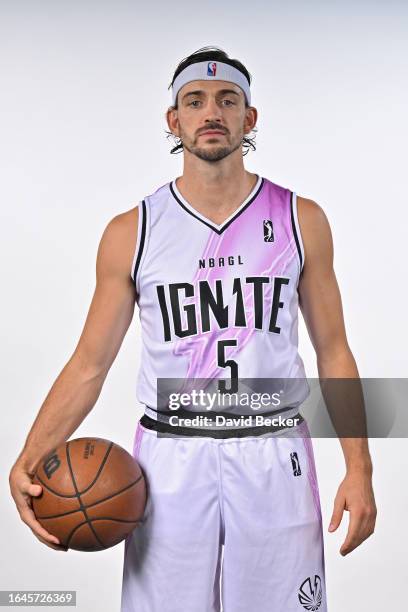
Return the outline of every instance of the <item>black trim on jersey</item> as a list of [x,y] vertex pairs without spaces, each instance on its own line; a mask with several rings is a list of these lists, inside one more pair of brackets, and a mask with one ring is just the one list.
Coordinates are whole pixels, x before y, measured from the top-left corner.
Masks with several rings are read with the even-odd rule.
[[[251,436],[258,436],[269,433],[278,431],[284,429],[291,430],[290,426],[258,426],[235,429],[208,429],[191,427],[175,426],[155,420],[144,414],[140,420],[140,424],[147,429],[156,431],[163,434],[166,433],[191,437],[231,438],[241,438]],[[293,418],[298,418],[300,425],[304,420],[301,414],[298,413]]]
[[146,204],[144,199],[142,202],[142,225],[139,245],[137,257],[134,268],[133,273],[133,282],[136,288],[136,277],[140,265],[141,257],[143,252],[146,234]]
[[182,208],[192,216],[200,221],[206,225],[218,234],[222,234],[236,218],[240,216],[258,196],[263,186],[264,182],[264,177],[261,177],[261,181],[259,187],[256,192],[243,208],[238,211],[231,219],[219,228],[217,228],[208,221],[205,220],[195,214],[188,208],[184,204],[178,197],[174,190],[171,181],[170,184],[170,190],[173,196]]
[[[157,414],[171,416],[177,415],[183,418],[202,417],[212,418],[213,417],[222,416],[234,418],[247,417],[252,415],[250,414],[239,414],[223,412],[209,411],[192,411],[181,407],[174,411],[169,408],[165,410],[159,410],[149,406],[145,406],[150,410],[151,410]],[[263,413],[257,413],[264,417],[268,417],[292,410],[296,407],[293,406],[286,407]]]
[[300,265],[300,269],[302,272],[303,261],[302,254],[299,241],[298,233],[297,233],[294,215],[293,193],[292,191],[291,191],[290,201],[291,217],[292,229],[295,239],[299,257]]

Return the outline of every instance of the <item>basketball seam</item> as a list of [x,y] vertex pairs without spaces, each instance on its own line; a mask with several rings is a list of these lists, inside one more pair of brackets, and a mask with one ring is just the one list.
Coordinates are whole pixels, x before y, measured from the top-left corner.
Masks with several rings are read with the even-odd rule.
[[[111,449],[114,446],[112,442],[109,447],[94,479],[86,488],[77,494],[82,495],[87,492],[88,492],[90,488],[94,485],[97,479],[99,478],[101,470],[106,462]],[[76,494],[70,495],[61,494],[53,489],[43,481],[41,477],[37,474],[36,476],[43,486],[49,491],[53,493],[58,496],[66,498],[74,498],[78,496]]]
[[[95,506],[116,496],[130,488],[139,482],[143,477],[142,473],[139,478],[130,484],[114,493],[91,504],[87,504],[85,507],[88,509]],[[80,508],[72,510],[66,512],[54,515],[44,516],[37,516],[36,519],[44,519],[57,518],[71,514],[80,511]],[[77,497],[76,495],[71,497]],[[54,494],[53,492],[50,493]]]
[[[140,519],[134,520],[117,519],[113,519],[110,517],[99,517],[91,520],[94,520],[92,521],[104,520],[108,520],[117,522],[132,523],[140,523],[141,521]],[[69,535],[66,542],[66,546],[69,548],[70,541],[72,538],[76,530],[80,527],[90,522],[86,520],[81,523],[75,526],[74,528]],[[105,547],[95,534],[95,536],[100,544],[105,548]]]
[[[96,540],[102,548],[106,548],[104,544],[97,534],[92,524],[92,522],[87,515],[86,508],[83,504],[78,490],[73,471],[71,463],[70,456],[69,448],[70,442],[68,441],[66,445],[66,456],[68,465],[70,472],[73,485],[76,492],[80,507],[90,528]],[[108,455],[113,445],[112,441],[98,471],[98,476]]]

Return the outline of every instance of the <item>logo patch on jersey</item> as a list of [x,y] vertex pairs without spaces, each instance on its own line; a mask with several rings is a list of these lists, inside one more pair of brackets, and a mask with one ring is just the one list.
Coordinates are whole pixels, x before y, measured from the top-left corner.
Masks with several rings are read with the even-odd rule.
[[272,220],[268,219],[263,221],[264,237],[264,241],[267,242],[273,242],[274,240],[274,233]]
[[319,609],[321,605],[322,601],[322,589],[321,580],[320,576],[316,575],[314,577],[313,585],[310,576],[301,584],[298,594],[299,601],[306,610],[311,611],[315,611]]
[[293,475],[296,476],[300,476],[301,474],[301,470],[297,453],[293,451],[290,455],[293,471]]
[[214,77],[216,76],[216,72],[217,64],[216,62],[208,62],[207,69],[207,76],[211,76]]

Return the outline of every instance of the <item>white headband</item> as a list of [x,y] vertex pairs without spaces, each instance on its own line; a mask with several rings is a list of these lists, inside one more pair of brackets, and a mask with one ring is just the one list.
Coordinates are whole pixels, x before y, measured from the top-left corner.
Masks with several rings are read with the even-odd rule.
[[244,74],[235,67],[225,63],[217,61],[204,61],[191,64],[184,69],[176,78],[172,87],[173,105],[175,105],[178,92],[186,83],[197,80],[220,80],[232,82],[240,87],[244,93],[249,106],[251,102],[250,86]]

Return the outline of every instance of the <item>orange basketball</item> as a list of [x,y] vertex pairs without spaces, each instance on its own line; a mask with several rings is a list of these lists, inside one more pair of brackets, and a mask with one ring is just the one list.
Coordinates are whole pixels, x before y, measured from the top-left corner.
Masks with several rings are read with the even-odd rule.
[[33,510],[37,519],[45,529],[58,538],[62,544],[69,548],[84,551],[94,551],[106,549],[120,543],[141,521],[146,503],[146,484],[141,468],[135,460],[125,449],[111,441],[105,439],[88,437],[71,440],[62,444],[46,456],[39,466],[33,479],[33,484],[40,484],[43,489],[41,496],[32,498]]

